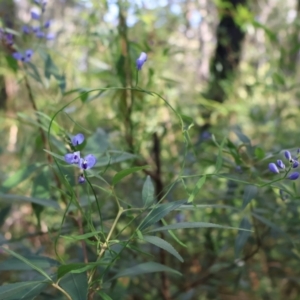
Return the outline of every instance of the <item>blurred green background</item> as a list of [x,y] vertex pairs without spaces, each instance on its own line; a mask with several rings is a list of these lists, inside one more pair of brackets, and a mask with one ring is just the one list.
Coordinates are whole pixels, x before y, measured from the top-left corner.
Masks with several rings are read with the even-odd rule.
[[[82,261],[81,244],[60,239],[54,252],[54,242],[64,214],[65,202],[51,170],[57,167],[47,159],[41,131],[47,136],[49,122],[57,111],[77,97],[57,115],[52,125],[50,142],[53,152],[63,156],[67,151],[65,135],[83,132],[87,138],[85,153],[95,153],[99,161],[98,170],[108,182],[116,172],[134,166],[148,165],[157,176],[153,180],[158,197],[170,201],[187,199],[192,192],[199,177],[187,177],[191,174],[213,174],[220,149],[215,143],[221,144],[224,137],[222,176],[209,176],[194,201],[197,206],[173,212],[166,217],[167,222],[208,222],[253,230],[245,232],[222,229],[189,229],[176,231],[176,236],[186,247],[178,243],[167,232],[164,238],[173,245],[184,259],[183,264],[167,253],[162,257],[158,248],[136,242],[122,254],[114,267],[118,269],[143,261],[160,261],[182,273],[182,277],[163,273],[168,278],[155,274],[116,280],[112,285],[103,287],[112,299],[185,299],[251,300],[258,299],[300,299],[299,208],[299,182],[282,181],[271,186],[254,187],[275,178],[268,170],[268,163],[283,158],[281,151],[288,149],[295,155],[300,144],[299,125],[299,56],[300,0],[285,0],[155,0],[147,1],[57,0],[48,2],[45,17],[54,21],[50,29],[56,36],[54,40],[40,40],[20,33],[23,24],[32,24],[29,14],[34,2],[0,0],[0,17],[3,28],[8,27],[20,34],[16,37],[19,49],[34,49],[32,64],[28,64],[25,71],[11,58],[11,50],[2,38],[0,49],[0,243],[24,255],[41,254],[55,259],[58,253],[66,261]],[[121,200],[132,207],[140,207],[141,192],[147,173],[139,172],[126,177],[115,191]],[[138,76],[138,86],[144,90],[159,93],[182,117],[189,136],[183,134],[178,117],[161,98],[144,92],[113,89],[89,92],[93,89],[136,86],[135,62],[142,51],[148,53],[148,59]],[[0,284],[31,280],[37,275],[31,270],[4,269],[0,262]],[[116,215],[117,209],[111,197],[96,188],[108,229]],[[66,217],[61,234],[66,235],[78,232],[71,217]],[[35,299],[64,299],[49,288]],[[40,203],[41,199],[51,199],[60,205],[61,210]],[[24,74],[28,80],[39,114],[33,109]],[[126,239],[136,228],[133,222],[121,235]],[[123,216],[116,231],[121,231],[130,216]],[[74,181],[71,167],[63,170]],[[0,261],[6,261],[7,255],[0,251]],[[84,192],[80,200],[88,202]],[[96,216],[91,216],[96,225],[98,221]],[[285,192],[280,194],[278,186]]]

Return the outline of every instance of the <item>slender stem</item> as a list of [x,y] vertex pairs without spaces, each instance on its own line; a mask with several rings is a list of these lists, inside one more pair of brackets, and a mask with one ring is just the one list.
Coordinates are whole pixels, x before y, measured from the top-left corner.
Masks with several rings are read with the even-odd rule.
[[63,289],[57,284],[56,283],[52,283],[52,286],[63,293],[66,297],[68,300],[72,300],[71,296]]

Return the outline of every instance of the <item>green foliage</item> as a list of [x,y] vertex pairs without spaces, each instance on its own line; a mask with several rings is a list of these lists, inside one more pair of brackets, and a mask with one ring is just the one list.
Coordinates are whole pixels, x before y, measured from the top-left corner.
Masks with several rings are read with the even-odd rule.
[[[15,35],[14,45],[8,45],[0,32],[0,108],[7,109],[1,113],[0,180],[0,300],[33,299],[105,300],[118,299],[198,299],[209,300],[227,297],[253,299],[298,300],[299,254],[298,244],[300,187],[298,181],[287,179],[289,172],[297,172],[281,153],[288,148],[294,159],[298,159],[298,130],[298,48],[299,11],[283,1],[273,4],[274,8],[243,1],[204,1],[200,8],[185,1],[164,4],[154,0],[142,6],[136,1],[92,1],[49,2],[40,21],[35,20],[45,32],[57,30],[57,39],[50,41],[17,31],[23,24],[22,19],[14,20],[14,31],[1,19],[1,27]],[[227,64],[235,63],[232,77],[221,76],[215,85],[225,92],[222,101],[210,100],[206,92],[215,70],[221,74],[229,66],[215,64],[208,68],[211,57],[215,55],[215,30],[226,18],[232,19],[246,37],[239,57],[227,56]],[[84,168],[85,161],[69,163],[66,154],[72,155],[78,150],[82,159],[93,154],[97,163],[90,168]],[[29,62],[16,61],[11,53],[31,48],[35,53]],[[278,174],[269,173],[268,164],[283,159],[287,167]],[[138,72],[135,63],[142,51],[148,54],[147,60]],[[232,34],[221,41],[229,53],[236,35]],[[43,24],[52,13],[58,23],[46,30]],[[72,137],[81,132],[86,139],[79,145],[72,144]],[[0,12],[6,10],[0,0]],[[292,12],[296,13],[295,19],[290,19]]]

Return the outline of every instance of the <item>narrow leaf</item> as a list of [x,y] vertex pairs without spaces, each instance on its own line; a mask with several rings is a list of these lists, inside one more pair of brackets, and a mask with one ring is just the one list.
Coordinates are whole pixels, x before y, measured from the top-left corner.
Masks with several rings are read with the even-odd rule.
[[[244,231],[240,230],[237,235],[237,236],[235,240],[235,255],[237,259],[239,255],[244,246],[248,239],[251,234],[251,232],[249,231]],[[239,227],[244,229],[246,230],[250,230],[251,228],[251,224],[248,219],[247,217],[243,218],[239,226]]]
[[243,199],[243,204],[242,208],[244,209],[256,195],[258,191],[258,188],[256,186],[252,185],[246,185],[244,190]]
[[119,182],[125,177],[135,172],[137,172],[144,169],[148,167],[149,166],[142,166],[140,167],[133,167],[129,169],[123,170],[119,172],[113,177],[112,184],[115,185]]
[[9,284],[4,285],[0,286],[0,299],[5,300],[20,300],[25,299],[23,300],[33,299],[38,295],[42,292],[41,291],[45,289],[48,284],[48,283],[41,281],[29,281],[25,282],[21,282]]
[[225,144],[226,138],[224,137],[221,144],[219,148],[218,155],[216,161],[216,165],[215,169],[216,167],[215,173],[219,173],[220,169],[221,170],[223,162],[223,149]]
[[11,250],[4,247],[0,247],[2,249],[6,252],[20,260],[38,272],[50,281],[52,282],[52,280],[50,276],[39,267],[34,264],[24,257]]
[[181,206],[182,204],[186,203],[186,200],[182,200],[184,201],[179,201],[168,203],[160,204],[149,213],[142,222],[139,228],[139,230],[143,231],[143,230],[159,221],[160,220],[170,212]]
[[149,175],[148,175],[144,183],[142,193],[142,199],[145,207],[147,207],[149,206],[153,203],[154,199],[154,188],[153,184]]
[[150,273],[165,272],[171,272],[178,275],[181,275],[181,273],[171,268],[155,262],[146,262],[123,270],[118,273],[112,278],[109,280],[113,280],[117,278],[124,277],[133,277],[139,275]]
[[144,240],[162,249],[163,249],[171,254],[176,257],[179,261],[183,262],[184,261],[180,254],[177,252],[173,246],[164,240],[158,237],[154,236],[144,236]]
[[193,202],[198,193],[202,187],[206,180],[206,176],[205,175],[201,177],[200,177],[195,186],[193,191],[190,195],[187,202],[189,203]]
[[232,227],[228,226],[225,226],[217,224],[201,222],[180,222],[182,223],[178,223],[165,226],[153,229],[148,231],[149,232],[157,232],[169,230],[185,229],[192,228],[211,228],[230,229],[240,230],[244,230],[246,229]]
[[72,300],[86,300],[87,298],[88,288],[88,284],[87,277],[86,273],[82,273],[78,274],[69,273],[64,277],[60,280],[59,285],[71,296]]

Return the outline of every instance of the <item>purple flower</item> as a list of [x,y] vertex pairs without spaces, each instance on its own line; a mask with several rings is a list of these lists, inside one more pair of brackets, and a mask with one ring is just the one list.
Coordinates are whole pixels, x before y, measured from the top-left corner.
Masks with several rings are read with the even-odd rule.
[[64,156],[65,161],[69,164],[78,164],[80,160],[80,153],[81,152],[77,151],[73,153],[69,153]]
[[75,146],[82,144],[84,141],[84,135],[81,133],[78,134],[72,137],[71,141],[74,147]]
[[139,57],[136,61],[136,66],[138,70],[141,70],[142,67],[145,62],[146,62],[147,58],[147,54],[144,52],[142,52]]
[[285,166],[283,162],[281,161],[283,160],[277,160],[277,166],[281,169],[285,169]]
[[184,221],[185,217],[186,216],[182,213],[179,213],[175,215],[176,222],[179,223]]
[[300,174],[297,172],[295,172],[291,174],[287,177],[289,178],[287,179],[294,180],[298,179]]
[[46,39],[49,40],[54,40],[56,36],[56,35],[52,33],[48,33],[46,36]]
[[275,163],[270,163],[269,166],[269,170],[274,173],[277,173],[278,175],[279,171]]
[[41,31],[37,31],[35,35],[36,35],[37,38],[44,38],[45,37],[45,33]]
[[292,159],[292,158],[291,154],[287,149],[284,153],[284,154],[287,160],[288,159],[290,162]]
[[46,28],[46,29],[50,27],[51,23],[51,21],[49,20],[44,23],[44,28]]
[[30,34],[31,32],[31,28],[27,25],[23,25],[22,28],[22,32],[25,34]]
[[78,183],[82,184],[85,183],[86,180],[83,174],[80,174],[78,178]]
[[36,33],[40,31],[40,26],[32,26],[32,31]]
[[95,156],[91,154],[89,154],[83,158],[80,158],[79,164],[78,165],[80,169],[86,170],[91,169],[95,165],[97,161]]
[[40,18],[40,14],[36,13],[38,12],[32,11],[31,12],[31,18],[34,20],[39,20]]
[[297,160],[293,160],[292,168],[293,166],[293,168],[297,168],[299,166],[299,162]]
[[25,62],[29,62],[33,54],[33,50],[29,49],[27,50],[26,50],[24,54],[23,54],[19,52],[15,52],[12,54],[13,58],[15,58],[17,60]]
[[5,34],[5,39],[7,44],[9,45],[13,45],[14,43],[14,38],[13,34],[9,33]]

